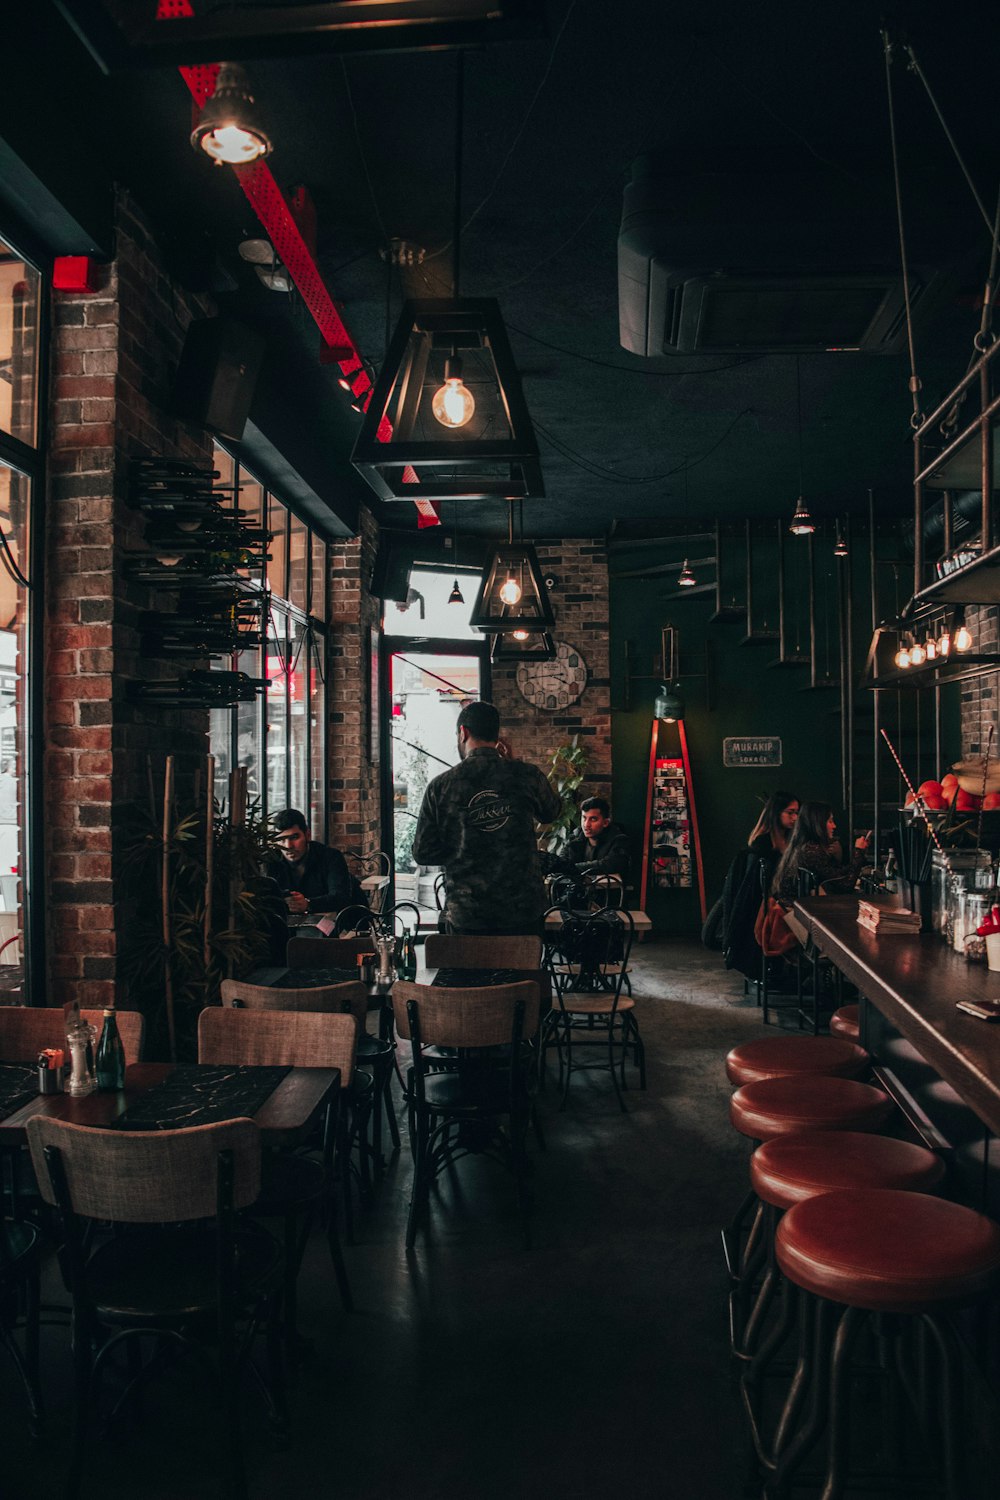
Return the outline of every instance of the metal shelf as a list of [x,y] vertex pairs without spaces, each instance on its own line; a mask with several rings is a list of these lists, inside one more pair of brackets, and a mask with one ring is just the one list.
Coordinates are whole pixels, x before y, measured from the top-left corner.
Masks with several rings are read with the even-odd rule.
[[1000,545],[959,569],[923,588],[914,597],[914,604],[928,606],[948,603],[978,605],[1000,603]]

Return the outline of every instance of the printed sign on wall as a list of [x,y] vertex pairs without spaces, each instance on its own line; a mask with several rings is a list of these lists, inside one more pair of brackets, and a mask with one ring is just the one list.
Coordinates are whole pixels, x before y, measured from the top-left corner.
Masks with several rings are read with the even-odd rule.
[[724,737],[723,744],[724,767],[780,767],[782,763],[782,742],[780,737],[766,736]]

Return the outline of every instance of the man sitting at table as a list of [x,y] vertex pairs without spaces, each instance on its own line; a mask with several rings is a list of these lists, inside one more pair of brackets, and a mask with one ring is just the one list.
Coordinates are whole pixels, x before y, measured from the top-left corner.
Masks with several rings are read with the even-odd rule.
[[464,934],[524,934],[540,932],[545,902],[535,823],[549,824],[560,812],[560,799],[540,769],[524,761],[502,757],[498,751],[500,716],[492,704],[476,701],[462,708],[457,721],[459,764],[433,779],[425,790],[413,843],[413,857],[419,864],[443,866],[445,877],[447,931]]
[[359,882],[352,876],[341,851],[312,839],[307,821],[301,811],[289,807],[277,813],[273,820],[276,832],[274,842],[282,857],[270,865],[269,870],[284,896],[290,914],[335,913],[351,905],[366,904]]
[[596,796],[585,799],[580,805],[581,823],[580,832],[568,841],[565,857],[579,874],[590,876],[604,875],[620,877],[624,884],[628,871],[630,854],[627,835],[621,825],[612,821],[610,804],[603,797]]

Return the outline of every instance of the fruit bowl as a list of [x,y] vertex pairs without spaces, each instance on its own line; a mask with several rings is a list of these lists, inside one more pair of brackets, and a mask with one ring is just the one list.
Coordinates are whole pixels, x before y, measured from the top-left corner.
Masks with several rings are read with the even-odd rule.
[[984,793],[1000,792],[1000,762],[992,762],[986,767],[984,776],[984,761],[971,759],[958,762],[952,767],[952,772],[962,790],[971,795],[979,796]]

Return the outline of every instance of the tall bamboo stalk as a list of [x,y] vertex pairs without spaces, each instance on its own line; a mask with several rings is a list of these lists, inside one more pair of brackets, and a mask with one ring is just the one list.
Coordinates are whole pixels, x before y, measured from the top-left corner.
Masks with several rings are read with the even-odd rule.
[[174,756],[167,755],[165,765],[162,827],[161,894],[162,916],[162,934],[164,954],[164,986],[170,1058],[172,1062],[176,1062],[176,1037],[171,960],[172,935],[170,897],[170,859],[169,850],[174,791]]
[[205,844],[205,877],[203,955],[205,972],[206,1000],[209,982],[209,971],[211,956],[211,938],[213,909],[212,896],[214,872],[214,795],[215,759],[210,753],[206,758],[206,821]]

